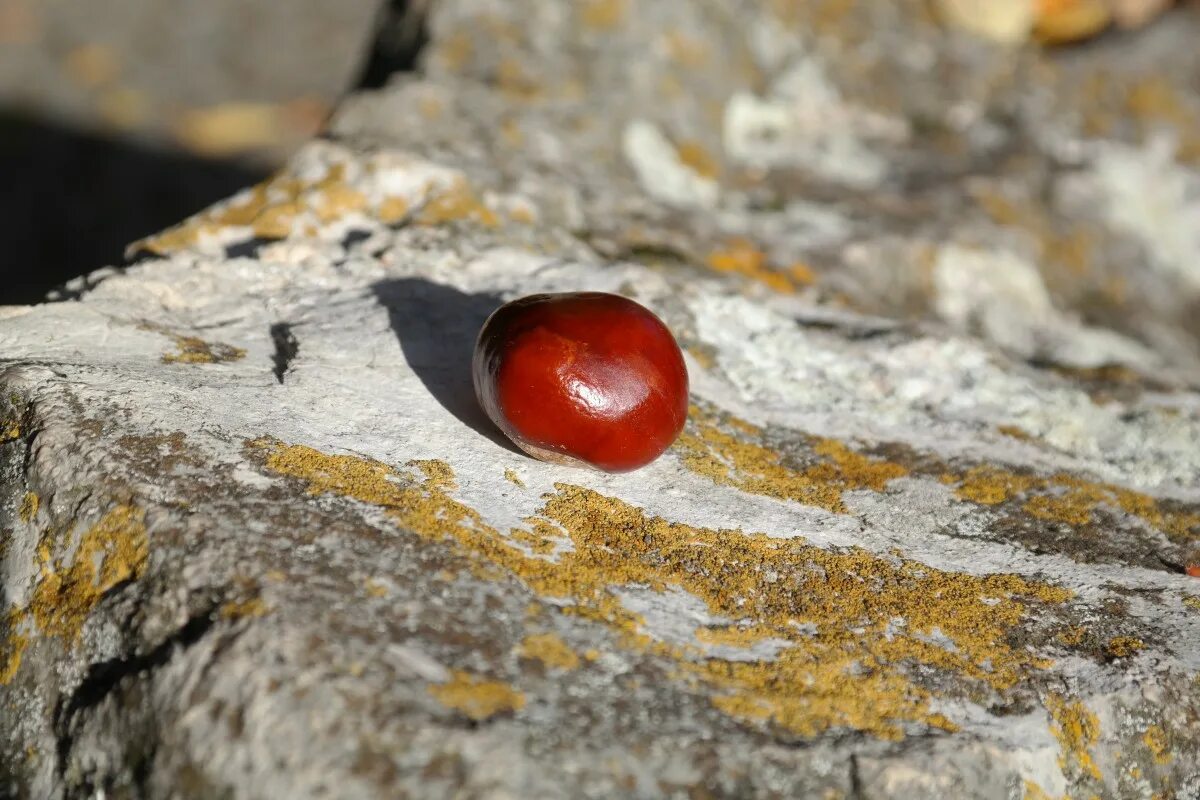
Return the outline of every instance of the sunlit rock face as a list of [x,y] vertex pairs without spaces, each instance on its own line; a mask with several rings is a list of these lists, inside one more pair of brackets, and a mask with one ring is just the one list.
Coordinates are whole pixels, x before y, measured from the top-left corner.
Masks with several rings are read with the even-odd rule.
[[[0,691],[5,791],[21,796],[439,797],[790,796],[1110,797],[1196,794],[1200,584],[1186,569],[1200,560],[1200,407],[1197,329],[1196,147],[1187,137],[1196,99],[1157,74],[1192,59],[1199,22],[1190,14],[1070,56],[992,50],[940,28],[914,2],[713,4],[445,1],[434,6],[422,72],[346,101],[327,138],[306,146],[279,175],[132,247],[135,266],[97,271],[50,305],[0,308]],[[625,294],[653,310],[677,336],[692,380],[688,426],[666,455],[634,473],[609,474],[534,461],[508,444],[477,407],[470,379],[471,348],[482,321],[504,301],[534,293],[593,290]]]

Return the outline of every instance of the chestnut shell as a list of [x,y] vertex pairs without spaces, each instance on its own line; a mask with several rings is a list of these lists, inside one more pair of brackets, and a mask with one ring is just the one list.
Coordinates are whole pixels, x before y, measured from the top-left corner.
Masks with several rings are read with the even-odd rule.
[[688,409],[688,377],[681,351],[668,328],[649,310],[626,297],[598,292],[531,295],[508,303],[496,310],[483,325],[475,345],[472,369],[476,395],[487,416],[519,447],[536,458],[552,462],[584,465],[610,472],[625,472],[645,465],[661,455],[682,432]]

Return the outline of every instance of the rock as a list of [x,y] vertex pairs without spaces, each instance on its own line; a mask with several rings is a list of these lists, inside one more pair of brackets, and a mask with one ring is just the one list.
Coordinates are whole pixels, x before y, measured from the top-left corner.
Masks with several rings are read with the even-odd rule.
[[[1186,135],[1197,100],[1154,70],[1200,56],[1176,45],[1200,30],[1195,16],[1070,56],[964,50],[930,18],[881,0],[846,15],[825,4],[657,3],[445,0],[434,7],[422,72],[345,103],[328,138],[306,146],[278,176],[131,248],[139,263],[80,282],[71,301],[0,311],[0,519],[5,620],[0,636],[1,751],[10,793],[20,796],[440,797],[782,796],[829,797],[1198,796],[1200,583],[1185,573],[1200,537],[1200,411],[1196,267],[1197,155]],[[487,424],[470,393],[470,349],[482,319],[506,298],[580,288],[624,292],[660,313],[687,352],[694,401],[685,434],[662,459],[632,474],[607,475],[535,462],[515,451]]]
[[334,4],[313,2],[285,5],[257,0],[195,4],[180,0],[119,0],[84,6],[59,0],[2,0],[0,10],[0,104],[10,109],[157,144],[171,144],[208,157],[250,153],[273,163],[315,133],[335,101],[353,84],[382,3],[377,0],[351,0]]

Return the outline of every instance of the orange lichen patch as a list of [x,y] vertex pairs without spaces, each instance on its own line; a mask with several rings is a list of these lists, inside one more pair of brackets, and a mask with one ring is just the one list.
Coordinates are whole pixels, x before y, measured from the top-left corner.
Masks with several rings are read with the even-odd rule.
[[1155,763],[1162,765],[1170,763],[1174,757],[1171,751],[1169,739],[1161,727],[1152,724],[1143,735],[1142,740],[1149,750]]
[[38,549],[42,561],[40,578],[29,608],[35,622],[42,633],[72,640],[77,639],[85,620],[104,595],[119,584],[138,578],[144,570],[148,554],[148,543],[143,510],[130,506],[118,506],[106,514],[81,537],[71,566],[67,567],[53,559],[45,543]]
[[118,129],[129,130],[145,123],[150,113],[151,100],[144,93],[129,87],[114,86],[101,91],[96,98],[96,109],[105,124]]
[[748,648],[775,635],[774,631],[771,627],[755,626],[735,626],[713,627],[706,626],[695,629],[696,640],[708,645],[742,648]]
[[463,714],[474,721],[482,721],[500,714],[518,711],[525,706],[525,698],[522,693],[501,682],[481,679],[461,670],[454,670],[452,680],[446,683],[431,686],[427,689],[431,695],[445,706]]
[[1044,704],[1051,717],[1051,731],[1059,743],[1061,752],[1058,761],[1065,774],[1069,775],[1075,771],[1082,772],[1097,780],[1101,780],[1101,773],[1090,751],[1099,739],[1099,723],[1096,715],[1078,701],[1069,701],[1057,694],[1050,694],[1045,699]]
[[669,31],[663,35],[667,53],[669,57],[683,66],[695,68],[703,65],[708,55],[708,46],[704,41],[695,39],[677,31]]
[[1188,105],[1180,96],[1178,92],[1167,80],[1160,76],[1151,76],[1135,82],[1129,89],[1126,99],[1126,106],[1132,117],[1140,122],[1144,136],[1157,126],[1167,125],[1173,129],[1178,138],[1177,159],[1186,164],[1200,163],[1200,109]]
[[1072,647],[1080,645],[1086,637],[1087,631],[1083,626],[1071,626],[1056,635],[1056,639],[1063,644]]
[[233,620],[247,618],[260,617],[268,613],[270,609],[260,597],[253,597],[245,600],[232,600],[225,603],[219,608],[218,613],[221,618]]
[[117,52],[111,47],[98,43],[88,43],[75,48],[68,53],[64,62],[65,71],[74,83],[92,89],[114,81],[120,72],[120,63]]
[[165,353],[161,356],[162,363],[207,364],[222,363],[240,360],[247,354],[244,349],[218,342],[207,342],[196,337],[180,335],[161,326],[150,323],[143,323],[138,328],[164,335],[174,341],[177,351]]
[[18,628],[24,618],[20,612],[15,612],[7,615],[4,619],[4,626],[7,630],[7,635],[5,639],[0,641],[0,685],[7,685],[15,678],[20,666],[24,651],[29,642],[28,637],[19,632]]
[[[970,682],[1002,691],[1048,664],[1006,640],[1031,605],[1068,600],[1070,592],[1010,575],[977,576],[939,571],[918,563],[876,556],[859,549],[833,553],[802,541],[732,530],[715,530],[671,522],[586,488],[558,483],[537,516],[561,529],[572,545],[548,557],[528,553],[507,534],[485,523],[476,511],[449,496],[455,476],[442,461],[413,462],[406,471],[354,456],[325,454],[304,446],[259,440],[246,445],[270,472],[298,480],[310,494],[335,494],[379,507],[400,527],[427,539],[447,542],[475,564],[475,574],[516,578],[538,597],[553,600],[563,613],[609,626],[625,647],[675,661],[682,678],[708,686],[714,705],[742,719],[764,721],[810,737],[834,727],[865,731],[884,738],[901,737],[904,723],[952,730],[953,723],[928,708],[932,695],[916,676],[931,671],[954,674]],[[787,646],[770,662],[733,662],[653,640],[640,616],[623,606],[619,590],[632,583],[655,592],[684,591],[703,601],[711,612],[758,636],[781,639]],[[458,676],[448,697],[454,704],[474,696],[474,680]],[[934,643],[943,636],[953,647]]]
[[77,640],[88,617],[104,595],[120,584],[138,578],[144,570],[148,554],[148,544],[142,510],[130,506],[118,506],[110,511],[82,535],[69,566],[53,556],[50,543],[44,539],[38,550],[41,563],[41,573],[30,601],[26,607],[10,613],[8,617],[8,642],[0,671],[0,683],[7,683],[15,674],[29,637],[20,630],[28,620],[43,635],[58,637],[72,644]]
[[1025,780],[1023,786],[1024,791],[1023,800],[1071,800],[1066,794],[1060,798],[1056,798],[1045,791],[1040,785],[1033,781],[1029,780]]
[[798,288],[812,282],[811,270],[796,270],[796,264],[790,270],[781,272],[769,269],[767,255],[747,239],[732,239],[726,248],[708,255],[708,265],[718,272],[730,272],[750,278],[784,294],[790,294]]
[[624,20],[626,13],[626,0],[586,0],[582,5],[581,18],[584,25],[590,28],[601,30],[608,30],[616,27]]
[[542,93],[542,88],[534,78],[529,75],[519,59],[509,57],[501,60],[497,66],[495,78],[497,86],[502,93],[511,99],[521,101],[528,101],[537,99]]
[[173,122],[172,128],[176,141],[188,150],[210,157],[224,157],[271,147],[310,136],[316,133],[326,113],[324,104],[314,98],[300,98],[285,104],[254,102],[234,102],[188,109],[180,114]]
[[999,425],[996,430],[1003,435],[1013,438],[1025,441],[1033,440],[1035,438],[1022,428],[1014,425]]
[[976,188],[971,193],[981,208],[996,224],[1021,230],[1036,239],[1041,249],[1041,261],[1056,266],[1074,279],[1087,274],[1091,268],[1100,245],[1100,234],[1092,227],[1056,219],[1042,200],[1035,198],[1023,198],[1018,201],[990,188]]
[[0,444],[21,438],[22,432],[20,421],[15,417],[4,417],[0,419]]
[[[404,198],[388,195],[369,203],[365,194],[347,183],[345,163],[335,163],[318,179],[300,179],[283,171],[229,201],[213,207],[168,230],[136,242],[130,247],[162,255],[166,255],[193,245],[225,228],[247,228],[256,237],[266,239],[285,239],[301,224],[316,220],[326,223],[355,212],[372,213],[387,224],[396,221],[408,214],[408,202]],[[368,172],[378,167],[368,164]]]
[[[848,512],[841,498],[844,491],[860,489],[885,490],[888,481],[908,474],[908,470],[898,464],[866,457],[851,450],[844,444],[835,440],[811,438],[813,450],[823,460],[804,469],[794,469],[784,464],[781,455],[763,444],[748,440],[726,430],[715,415],[693,406],[688,426],[674,445],[688,468],[720,484],[732,486],[742,491],[815,506],[837,513]],[[762,435],[752,426],[740,428],[748,436]],[[726,427],[737,429],[740,420],[732,420]]]
[[1044,44],[1062,44],[1094,36],[1108,27],[1112,21],[1112,12],[1107,0],[1037,0],[1034,25],[1034,36]]
[[417,214],[415,220],[418,224],[434,226],[457,221],[473,222],[494,229],[499,223],[497,215],[481,201],[465,180],[459,180],[431,196]]
[[700,142],[692,140],[683,140],[676,145],[676,150],[680,161],[702,177],[716,179],[720,173],[720,164]]
[[1101,505],[1115,508],[1137,517],[1175,541],[1189,541],[1195,538],[1200,527],[1200,513],[1165,511],[1160,501],[1148,495],[1121,487],[1085,480],[1063,473],[1042,477],[1016,473],[999,467],[975,467],[960,475],[946,475],[944,480],[957,485],[956,492],[959,498],[986,505],[997,505],[1024,496],[1028,497],[1022,507],[1029,514],[1040,519],[1076,526],[1092,523],[1094,513]]
[[27,491],[18,510],[18,517],[24,522],[29,523],[33,521],[37,514],[40,506],[40,498],[36,493]]
[[1142,650],[1146,647],[1145,643],[1141,640],[1134,637],[1125,636],[1111,638],[1105,645],[1105,651],[1108,656],[1112,658],[1125,658],[1133,655]]
[[581,659],[570,646],[559,637],[552,633],[528,635],[521,644],[519,653],[522,657],[540,661],[548,667],[568,671],[578,668]]

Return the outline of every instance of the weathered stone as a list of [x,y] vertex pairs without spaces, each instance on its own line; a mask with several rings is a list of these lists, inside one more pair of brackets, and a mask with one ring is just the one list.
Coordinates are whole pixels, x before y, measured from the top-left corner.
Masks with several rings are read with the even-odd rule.
[[[1117,64],[1128,88],[1166,59],[1197,61],[1200,53],[1158,46],[1200,30],[1195,16],[1056,61],[963,45],[908,2],[759,4],[445,1],[435,6],[423,72],[346,103],[328,139],[308,145],[279,176],[134,247],[142,262],[93,277],[75,301],[0,311],[0,515],[6,619],[0,641],[0,698],[9,722],[0,741],[13,792],[39,796],[361,797],[406,796],[1198,797],[1200,582],[1184,573],[1200,538],[1200,415],[1195,218],[1199,178],[1186,136],[1196,98],[1165,82],[1147,91],[1172,99],[1170,115],[1119,114],[1093,128],[1107,101],[1077,91]],[[661,313],[688,353],[694,404],[685,434],[661,460],[631,475],[606,475],[530,461],[501,439],[479,412],[470,389],[469,352],[482,319],[505,298],[578,288],[625,292]]]

